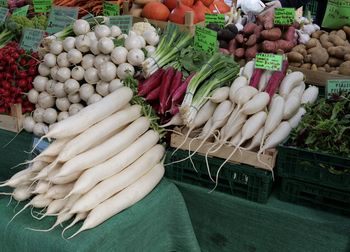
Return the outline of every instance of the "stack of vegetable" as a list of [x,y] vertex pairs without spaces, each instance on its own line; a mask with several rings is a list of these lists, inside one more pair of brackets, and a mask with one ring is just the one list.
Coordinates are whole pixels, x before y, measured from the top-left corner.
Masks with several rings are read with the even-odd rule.
[[274,19],[273,14],[267,14],[263,16],[257,16],[257,23],[250,22],[245,25],[242,31],[241,31],[232,39],[228,43],[221,43],[222,48],[227,49],[241,65],[244,65],[246,61],[253,59],[258,52],[275,53],[288,53],[297,43],[297,37],[294,25],[290,26],[276,27],[274,24]]
[[78,232],[71,236],[72,237],[85,230],[93,228],[111,217],[136,203],[148,194],[158,184],[164,173],[163,161],[164,147],[159,143],[160,135],[156,127],[155,118],[149,116],[149,106],[139,105],[141,100],[133,96],[133,91],[128,87],[120,87],[99,101],[84,108],[74,115],[51,126],[43,138],[55,139],[42,153],[29,162],[29,167],[17,173],[1,186],[9,186],[15,188],[11,194],[18,201],[30,200],[28,204],[12,218],[14,218],[30,205],[36,208],[44,208],[39,219],[49,216],[57,216],[56,222],[48,231],[74,217],[73,221],[63,231],[72,226],[80,220],[85,220]]
[[30,112],[35,108],[27,99],[25,95],[32,87],[32,82],[37,73],[38,57],[37,53],[31,53],[27,54],[19,45],[17,42],[10,42],[4,47],[0,49],[0,113],[9,113],[11,105],[16,104],[21,104],[23,113]]
[[329,99],[322,98],[312,105],[306,106],[306,113],[298,127],[292,131],[291,138],[288,144],[299,147],[308,149],[314,151],[340,156],[349,157],[350,155],[350,93],[338,93],[340,94],[335,94]]
[[55,35],[44,39],[46,47],[41,50],[43,61],[38,67],[39,75],[34,78],[33,83],[34,88],[28,92],[28,100],[37,106],[32,117],[25,118],[24,128],[28,131],[40,136],[47,130],[47,126],[64,119],[75,114],[85,106],[96,102],[123,85],[123,81],[129,74],[133,75],[144,60],[146,51],[154,51],[159,39],[158,34],[153,30],[146,30],[142,36],[130,31],[128,35],[122,33],[119,27],[100,24],[95,25],[94,31],[90,31],[90,24],[85,20],[79,19],[74,22],[73,26]]
[[198,131],[201,133],[195,138],[202,140],[201,144],[189,155],[190,159],[211,137],[215,136],[216,141],[210,142],[211,146],[207,154],[217,152],[225,143],[233,147],[232,153],[227,158],[221,166],[217,173],[218,174],[223,166],[239,148],[258,151],[258,160],[260,160],[260,155],[266,150],[275,147],[287,138],[292,129],[298,125],[305,111],[301,104],[312,103],[316,101],[318,94],[318,88],[311,86],[305,90],[304,75],[300,72],[293,72],[286,75],[288,66],[288,62],[284,60],[282,71],[271,72],[253,68],[255,64],[253,60],[246,64],[238,78],[236,78],[230,87],[221,87],[216,89],[213,93],[211,97],[198,112],[192,121],[185,126],[189,127],[186,139],[194,129],[204,127]]
[[138,17],[142,16],[148,19],[163,21],[170,21],[179,24],[185,24],[185,13],[192,12],[194,16],[194,23],[201,22],[205,20],[205,14],[218,13],[226,13],[230,12],[230,7],[222,0],[200,0],[196,1],[192,0],[165,0],[162,2],[151,0],[135,0],[133,6],[130,11],[131,15]]
[[297,45],[292,50],[292,52],[288,53],[288,59],[291,63],[292,66],[300,67],[304,69],[310,69],[316,71],[328,72],[333,74],[350,75],[350,27],[346,26],[339,30],[330,32],[330,33],[320,30],[316,31],[311,34],[311,39],[304,44]]

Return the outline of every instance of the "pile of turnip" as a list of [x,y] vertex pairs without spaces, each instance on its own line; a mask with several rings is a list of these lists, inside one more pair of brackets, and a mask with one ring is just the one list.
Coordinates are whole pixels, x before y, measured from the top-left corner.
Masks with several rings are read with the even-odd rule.
[[[261,162],[260,155],[269,149],[274,148],[288,137],[292,129],[296,127],[305,113],[303,104],[315,102],[318,96],[318,88],[313,86],[306,87],[304,81],[304,75],[300,72],[294,72],[287,74],[288,63],[285,59],[283,63],[282,71],[268,71],[261,69],[256,69],[254,60],[247,63],[245,67],[241,69],[240,74],[230,86],[224,86],[216,89],[203,107],[199,110],[197,115],[193,121],[188,125],[188,131],[184,142],[178,148],[182,147],[186,140],[195,129],[200,132],[195,138],[203,141],[186,159],[190,158],[205,144],[210,144],[211,146],[208,150],[207,155],[217,152],[224,145],[232,146],[232,152],[222,164],[218,170],[216,176],[216,181],[213,180],[208,167],[208,171],[211,179],[217,184],[219,172],[224,165],[234,154],[238,150],[245,150],[256,151],[259,161]],[[272,171],[273,168],[266,164],[264,165]],[[181,120],[175,119],[172,121],[181,123]]]
[[31,116],[24,119],[24,130],[40,136],[46,133],[49,125],[67,118],[77,113],[84,107],[100,100],[111,92],[123,86],[123,80],[129,75],[135,75],[148,53],[153,53],[160,38],[155,30],[145,30],[141,36],[132,31],[127,34],[122,34],[121,29],[116,25],[109,26],[102,24],[95,25],[93,31],[87,21],[80,19],[75,21],[72,28],[74,35],[66,37],[62,40],[51,36],[49,40],[43,42],[44,48],[41,48],[42,62],[38,68],[39,75],[33,79],[33,89],[29,91],[28,98],[31,103],[35,104],[36,108]]
[[11,196],[18,201],[30,200],[28,204],[14,216],[11,221],[27,207],[43,208],[41,212],[36,214],[35,218],[41,219],[47,216],[57,216],[57,221],[49,230],[32,230],[39,231],[48,231],[73,218],[71,224],[66,227],[63,232],[80,220],[84,220],[83,226],[72,237],[85,230],[93,228],[142,199],[158,184],[164,174],[163,157],[165,150],[162,144],[158,144],[160,136],[157,130],[152,128],[151,119],[142,112],[143,108],[139,105],[132,105],[133,91],[128,87],[122,87],[107,95],[100,100],[82,109],[78,112],[64,120],[53,124],[42,138],[50,138],[55,140],[44,151],[32,160],[27,162],[29,167],[17,173],[0,186],[9,186],[14,188]]

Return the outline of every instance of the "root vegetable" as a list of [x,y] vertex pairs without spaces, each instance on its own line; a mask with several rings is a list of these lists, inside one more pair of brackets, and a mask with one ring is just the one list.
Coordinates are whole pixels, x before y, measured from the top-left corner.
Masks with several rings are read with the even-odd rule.
[[94,94],[90,96],[87,102],[88,105],[90,105],[99,101],[102,99],[102,96],[96,93],[94,93]]
[[70,107],[70,103],[68,99],[65,97],[63,98],[57,98],[56,101],[56,107],[61,111],[68,111],[69,107]]
[[63,111],[59,113],[57,117],[57,120],[58,122],[64,120],[69,117],[69,113],[67,111]]
[[343,63],[339,66],[339,74],[346,75],[350,76],[350,61],[347,61]]
[[52,124],[56,121],[57,117],[57,111],[55,109],[51,108],[47,108],[44,113],[43,118],[45,123]]
[[23,122],[23,128],[28,132],[33,132],[33,129],[35,125],[35,121],[34,120],[31,116],[27,116],[27,118],[26,116]]
[[290,52],[287,54],[288,60],[292,62],[296,62],[300,63],[302,62],[304,57],[303,56],[303,55],[297,52],[293,51],[291,52]]
[[72,116],[76,114],[85,107],[82,104],[78,103],[74,104],[71,104],[68,111],[70,117],[71,116]]
[[45,91],[44,91],[40,93],[38,97],[38,104],[40,107],[45,109],[48,108],[52,107],[55,103],[55,99]]
[[262,38],[266,40],[272,41],[276,41],[280,39],[281,39],[282,33],[280,28],[273,28],[269,30],[263,30],[261,33]]

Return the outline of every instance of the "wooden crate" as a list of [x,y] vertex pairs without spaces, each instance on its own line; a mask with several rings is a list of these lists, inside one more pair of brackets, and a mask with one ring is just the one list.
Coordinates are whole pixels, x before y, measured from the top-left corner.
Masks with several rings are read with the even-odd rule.
[[11,105],[11,114],[9,115],[0,114],[0,129],[2,129],[18,133],[19,132],[21,131],[23,127],[23,123],[24,117],[22,114],[22,109],[21,104],[15,104]]
[[[274,148],[265,152],[265,153],[261,155],[260,159],[262,162],[259,161],[257,157],[257,152],[245,150],[237,150],[235,154],[228,161],[235,163],[240,163],[250,165],[259,168],[269,170],[275,167],[277,152]],[[171,134],[171,139],[170,146],[176,148],[184,142],[181,149],[185,150],[189,150],[189,147],[193,151],[201,144],[202,140],[193,139],[195,134],[190,134],[190,136],[184,143],[186,132],[187,134],[187,128],[183,130],[176,128],[175,131],[179,131],[184,135],[180,135],[175,133]],[[226,145],[223,145],[219,150],[207,156],[212,156],[221,158],[226,159],[230,156],[234,148]],[[205,155],[209,149],[212,145],[213,141],[207,141],[200,149],[199,147],[198,153]],[[191,147],[189,145],[191,142]]]
[[313,70],[304,69],[296,67],[288,67],[293,71],[299,71],[303,72],[306,78],[305,83],[308,84],[320,86],[326,86],[328,80],[341,79],[349,79],[350,81],[350,76],[342,75],[331,74],[326,72],[320,71],[311,71]]

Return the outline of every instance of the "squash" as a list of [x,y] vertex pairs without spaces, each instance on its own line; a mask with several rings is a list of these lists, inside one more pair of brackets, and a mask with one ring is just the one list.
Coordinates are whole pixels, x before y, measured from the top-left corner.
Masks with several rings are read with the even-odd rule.
[[230,12],[231,7],[227,5],[224,1],[220,0],[214,0],[212,4],[209,7],[210,11],[213,13],[217,13],[217,9],[219,12],[220,13],[224,14],[225,13]]
[[148,2],[144,7],[142,11],[142,17],[144,17],[150,19],[163,21],[167,21],[170,13],[169,9],[163,4],[159,2]]

